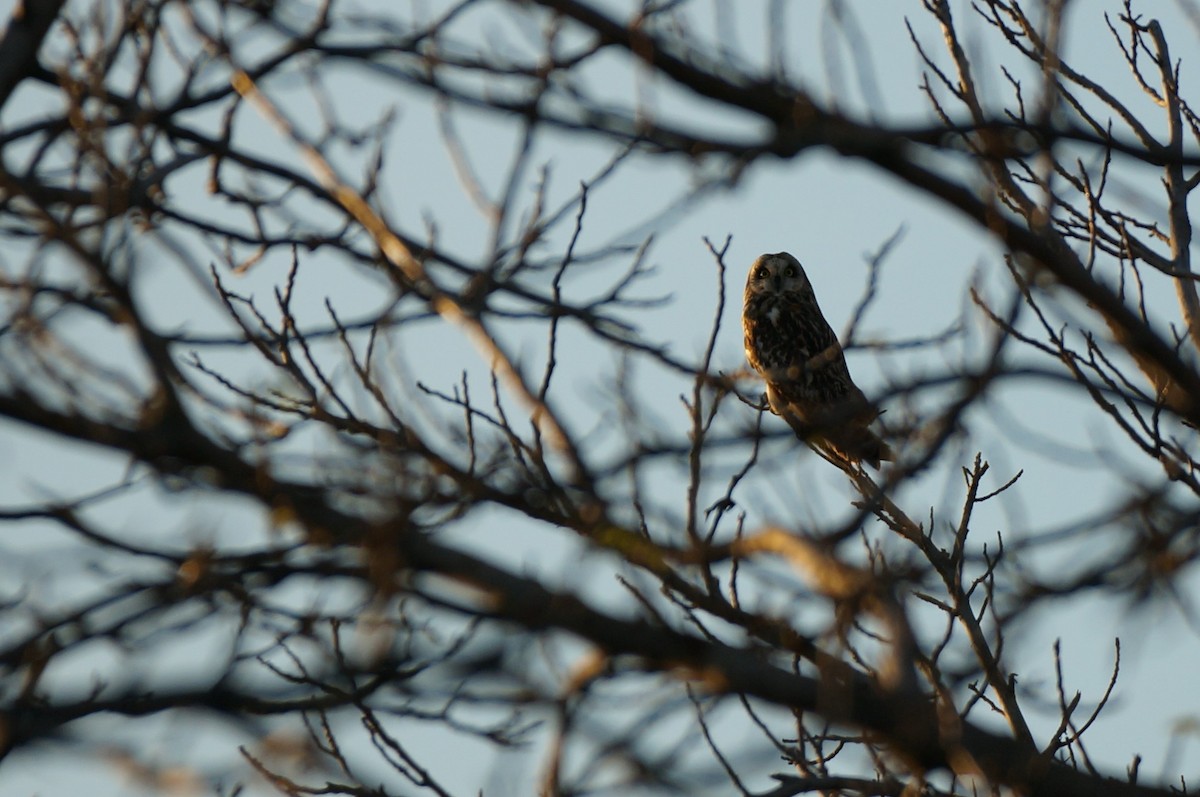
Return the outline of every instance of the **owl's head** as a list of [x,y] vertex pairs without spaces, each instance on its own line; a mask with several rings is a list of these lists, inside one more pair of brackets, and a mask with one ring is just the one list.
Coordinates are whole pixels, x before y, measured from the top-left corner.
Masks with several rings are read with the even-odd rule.
[[811,292],[811,286],[802,266],[796,258],[785,252],[771,254],[763,254],[752,264],[747,278],[746,295],[759,294],[802,293]]

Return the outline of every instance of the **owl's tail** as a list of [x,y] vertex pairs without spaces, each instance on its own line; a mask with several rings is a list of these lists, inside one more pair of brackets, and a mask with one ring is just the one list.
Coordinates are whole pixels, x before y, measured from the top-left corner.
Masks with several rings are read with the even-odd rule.
[[865,425],[848,424],[824,434],[824,442],[842,458],[851,462],[864,462],[878,471],[882,461],[894,461],[892,449],[881,438]]

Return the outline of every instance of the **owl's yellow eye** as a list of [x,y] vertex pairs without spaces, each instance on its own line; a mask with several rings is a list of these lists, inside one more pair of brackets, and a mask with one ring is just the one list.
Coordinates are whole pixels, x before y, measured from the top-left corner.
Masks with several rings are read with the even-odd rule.
[[794,266],[789,265],[785,270],[784,276],[788,278],[795,277],[796,275],[796,270]]
[[765,279],[769,277],[769,270],[765,267],[760,267],[755,274],[755,279]]

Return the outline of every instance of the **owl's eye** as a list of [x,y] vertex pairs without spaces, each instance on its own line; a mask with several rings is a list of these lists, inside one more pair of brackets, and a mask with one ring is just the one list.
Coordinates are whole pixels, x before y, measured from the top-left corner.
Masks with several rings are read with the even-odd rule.
[[790,265],[786,267],[784,274],[785,277],[790,278],[795,277],[797,272],[794,266]]
[[765,267],[760,267],[755,274],[755,278],[760,280],[769,278],[769,270]]

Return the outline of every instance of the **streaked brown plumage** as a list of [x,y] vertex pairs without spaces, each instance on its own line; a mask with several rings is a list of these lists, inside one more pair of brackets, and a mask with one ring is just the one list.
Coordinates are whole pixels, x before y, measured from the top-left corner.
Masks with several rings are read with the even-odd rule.
[[863,461],[878,469],[881,460],[892,460],[890,448],[868,427],[880,414],[852,381],[839,340],[819,309],[813,289],[800,263],[792,255],[784,252],[761,255],[750,268],[744,295],[743,326],[747,359],[765,380],[770,408],[793,428],[799,438],[812,442],[851,463]]

